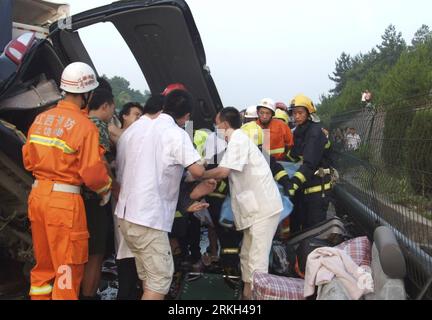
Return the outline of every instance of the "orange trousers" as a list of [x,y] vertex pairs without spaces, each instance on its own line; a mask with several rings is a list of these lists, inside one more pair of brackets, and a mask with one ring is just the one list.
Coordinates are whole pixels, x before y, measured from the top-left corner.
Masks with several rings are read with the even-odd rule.
[[31,271],[31,282],[30,295],[32,300],[45,300],[49,299],[62,300],[74,300],[78,299],[81,281],[83,276],[84,266],[88,259],[88,241],[89,235],[86,221],[85,208],[80,194],[52,191],[53,181],[38,181],[38,185],[32,189],[28,202],[28,213],[32,231],[33,247],[36,264]]

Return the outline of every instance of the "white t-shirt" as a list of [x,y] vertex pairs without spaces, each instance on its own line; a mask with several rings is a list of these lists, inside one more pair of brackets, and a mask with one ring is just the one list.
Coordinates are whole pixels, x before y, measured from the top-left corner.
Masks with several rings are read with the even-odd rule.
[[361,140],[360,136],[356,133],[352,134],[350,133],[346,135],[347,146],[348,150],[356,150],[360,147],[361,141]]
[[153,120],[145,116],[136,121],[121,137],[118,144],[118,179],[121,185],[121,189],[115,213],[117,217],[136,224],[167,232],[171,231],[177,204],[181,179],[184,169],[200,160],[200,156],[194,148],[188,133],[177,125],[172,117],[166,114],[162,114]]
[[224,156],[218,166],[231,169],[229,176],[229,180],[231,197],[231,203],[234,216],[234,220],[237,230],[243,230],[260,221],[272,216],[280,213],[283,209],[282,199],[275,181],[274,180],[268,163],[262,153],[258,148],[241,129],[233,131]]
[[[114,242],[116,255],[116,259],[134,258],[133,254],[130,250],[120,230],[119,226],[118,219],[115,213],[115,210],[117,203],[113,198],[112,200],[113,210],[114,238]],[[124,163],[125,157],[123,156],[124,148],[127,145],[124,143],[120,143],[120,139],[121,140],[129,139],[127,137],[129,133],[129,129],[135,122],[129,127],[129,128],[123,131],[120,135],[116,145],[117,152],[116,153],[116,179],[119,184],[121,184],[120,180],[122,175],[121,171],[124,167]],[[142,116],[143,120],[151,120],[145,116]],[[122,166],[118,166],[120,162],[123,162]]]

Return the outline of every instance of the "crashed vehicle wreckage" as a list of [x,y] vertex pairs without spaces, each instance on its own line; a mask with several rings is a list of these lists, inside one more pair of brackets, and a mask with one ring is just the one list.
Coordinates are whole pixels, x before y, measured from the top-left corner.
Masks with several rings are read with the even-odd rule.
[[[1,196],[0,213],[0,242],[13,258],[32,264],[31,239],[27,217],[27,196],[32,184],[32,176],[23,169],[21,150],[29,127],[36,116],[54,105],[62,97],[58,87],[61,74],[66,65],[75,61],[83,61],[95,68],[81,40],[77,30],[101,22],[110,22],[117,28],[134,55],[143,73],[152,92],[161,92],[169,83],[182,82],[188,87],[195,98],[195,107],[192,117],[195,124],[203,128],[211,128],[213,118],[222,105],[206,63],[205,53],[197,30],[190,11],[185,2],[181,1],[123,1],[88,11],[72,17],[72,29],[60,28],[62,24],[54,23],[49,26],[49,38],[37,39],[34,33],[24,33],[12,41],[6,46],[0,59],[0,167],[0,192]],[[15,2],[14,15],[21,17],[19,10],[20,1]]]
[[[218,111],[222,109],[222,103],[206,62],[206,57],[200,36],[188,5],[182,0],[132,0],[117,2],[81,13],[71,17],[72,23],[66,27],[64,21],[49,24],[48,37],[37,37],[35,33],[24,33],[6,44],[0,59],[0,253],[25,263],[24,271],[27,275],[33,263],[30,227],[27,217],[27,198],[34,179],[23,167],[21,148],[25,142],[27,131],[37,115],[55,105],[63,96],[58,87],[62,71],[70,62],[81,61],[87,63],[97,71],[79,35],[80,29],[100,23],[110,23],[118,30],[134,56],[152,92],[161,92],[169,83],[182,82],[190,91],[195,100],[192,118],[196,129],[202,128],[213,129],[213,120]],[[345,231],[353,225],[337,218],[333,218],[317,228],[294,236],[287,241],[297,248],[301,242],[311,236],[323,240],[329,236],[337,244],[356,235],[368,235],[360,240],[369,245],[369,264],[378,269],[381,289],[388,290],[388,286],[395,288],[393,293],[381,295],[374,298],[405,298],[405,288],[403,282],[406,273],[405,262],[393,233],[388,229],[374,230],[379,224],[369,224],[366,231],[355,230],[350,235]],[[296,299],[288,294],[284,296],[272,296],[271,289],[258,286],[254,298]],[[11,5],[5,7],[4,14],[9,9],[10,18],[1,20],[10,23],[20,14],[17,8],[29,1],[17,1],[13,2],[16,7],[13,11]],[[325,289],[329,297],[343,298],[347,295],[331,296],[341,285],[334,283]],[[350,207],[349,197],[340,186],[336,195],[344,198],[344,208]],[[197,281],[197,277],[189,273],[183,280],[192,282]],[[183,297],[205,298],[207,294],[191,295],[183,292]],[[273,265],[273,270],[283,276],[280,265]],[[378,260],[386,256],[393,262],[391,267],[388,262]],[[276,277],[273,284],[283,286]],[[370,247],[371,242],[375,242],[373,251]],[[296,286],[299,282],[294,282],[287,285]],[[263,277],[263,283],[269,280]],[[200,281],[207,281],[205,276]],[[31,21],[21,21],[25,24]]]

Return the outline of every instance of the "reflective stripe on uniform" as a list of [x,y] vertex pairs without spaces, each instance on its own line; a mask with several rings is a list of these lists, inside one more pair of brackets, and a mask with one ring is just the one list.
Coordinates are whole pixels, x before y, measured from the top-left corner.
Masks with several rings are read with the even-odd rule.
[[223,180],[220,182],[220,185],[218,189],[218,192],[222,193],[224,192],[227,185]]
[[[331,170],[329,169],[323,169],[324,176],[325,175],[329,175],[331,174]],[[320,174],[320,170],[318,170],[313,174],[319,176]]]
[[111,187],[112,181],[111,177],[109,177],[109,181],[108,184],[101,188],[96,191],[97,194],[102,194],[108,191]]
[[271,155],[277,154],[284,153],[285,149],[286,148],[280,148],[276,149],[270,150],[270,155]]
[[281,232],[284,233],[289,233],[290,229],[290,226],[288,226],[284,228],[281,228]]
[[289,150],[287,154],[287,158],[292,162],[297,162],[296,159],[294,159],[291,155],[291,150]]
[[300,183],[304,183],[306,182],[306,178],[305,177],[301,172],[297,171],[294,175],[294,177],[296,177],[302,182]]
[[216,193],[211,193],[209,194],[208,195],[208,196],[212,197],[221,198],[219,199],[223,199],[227,196],[222,194]]
[[[310,194],[319,192],[323,191],[322,188],[321,184],[320,186],[311,187],[304,190],[304,194]],[[328,183],[324,185],[324,191],[332,189],[331,188],[331,183]]]
[[64,153],[68,154],[72,154],[76,152],[76,150],[75,150],[66,144],[66,142],[62,140],[57,138],[53,138],[37,135],[32,134],[31,136],[30,134],[30,143],[32,143],[46,146],[50,147],[54,147],[59,149],[63,151]]
[[288,176],[288,174],[285,170],[281,170],[283,171],[278,172],[274,177],[276,181],[279,181],[282,177],[287,176]]
[[222,249],[221,250],[221,254],[237,254],[241,251],[240,250],[239,248],[224,248]]
[[29,295],[47,295],[51,293],[53,289],[53,287],[52,286],[48,284],[49,285],[39,286],[31,286]]

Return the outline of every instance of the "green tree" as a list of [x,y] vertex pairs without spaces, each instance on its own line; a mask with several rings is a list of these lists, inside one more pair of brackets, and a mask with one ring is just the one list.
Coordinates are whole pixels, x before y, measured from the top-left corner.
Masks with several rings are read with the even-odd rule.
[[379,52],[379,56],[380,60],[383,65],[384,69],[385,70],[392,66],[396,64],[401,54],[406,48],[406,43],[402,36],[402,33],[396,31],[396,27],[393,25],[389,25],[386,29],[382,38],[382,44],[377,46]]
[[343,63],[347,60],[348,55],[344,52],[336,62],[336,69],[330,79],[335,82],[335,88],[328,93],[321,96],[320,102],[317,106],[319,114],[329,127],[335,129],[348,120],[351,115],[356,116],[356,112],[339,115],[345,111],[349,111],[360,107],[360,93],[368,88],[374,95],[373,103],[386,111],[384,120],[383,139],[381,155],[390,176],[396,177],[405,175],[406,180],[410,181],[414,190],[423,195],[432,193],[432,170],[430,158],[431,150],[430,138],[432,134],[431,125],[432,118],[430,110],[423,107],[431,105],[432,91],[432,33],[427,25],[422,25],[415,34],[410,47],[406,45],[401,33],[396,31],[396,26],[390,25],[385,31],[382,37],[382,43],[366,53],[361,53],[350,57],[349,63]]
[[129,102],[137,102],[143,105],[147,100],[151,93],[147,90],[144,91],[144,93],[138,90],[130,88],[130,83],[124,78],[119,76],[115,76],[111,78],[109,78],[105,75],[102,76],[110,83],[113,93],[116,107],[117,111],[121,109],[123,105]]
[[382,86],[386,79],[388,73],[398,61],[402,53],[407,51],[407,47],[401,33],[396,31],[396,27],[392,25],[386,28],[382,37],[382,43],[373,48],[368,53],[359,53],[352,57],[344,51],[335,63],[335,70],[329,78],[335,82],[335,88],[329,91],[330,95],[321,100],[319,113],[328,118],[333,114],[349,110],[359,109],[361,93],[366,89],[371,90],[375,98],[381,96],[381,92]]
[[346,75],[348,71],[352,68],[352,61],[350,55],[345,53],[346,52],[342,52],[341,56],[337,60],[335,64],[335,70],[333,73],[333,77],[329,75],[329,79],[335,82],[336,85],[334,89],[330,90],[331,93],[338,95],[341,93],[346,83],[347,79]]
[[432,135],[432,128],[431,124],[432,118],[432,110],[422,110],[415,113],[411,126],[407,131],[407,137],[409,141],[406,146],[405,151],[407,155],[406,163],[407,165],[409,181],[414,190],[421,195],[432,194],[432,162],[430,158],[432,151],[432,145],[430,138]]
[[426,43],[418,46],[414,51],[405,51],[401,56],[398,62],[388,73],[382,83],[380,102],[385,105],[387,112],[384,130],[384,137],[388,142],[383,146],[382,153],[385,164],[390,165],[404,163],[405,159],[403,158],[404,152],[402,152],[404,146],[400,145],[399,141],[405,141],[407,130],[411,125],[413,114],[413,107],[425,104],[429,98],[425,94],[430,90],[432,81],[432,39]]
[[432,32],[427,25],[423,24],[416,32],[413,39],[411,43],[413,47],[418,47],[416,46],[421,45],[426,43],[432,39]]
[[130,85],[129,81],[128,81],[122,77],[116,76],[115,76],[111,78],[107,78],[105,75],[105,77],[110,83],[113,89],[113,93],[115,91],[125,91],[129,90],[129,85]]
[[380,101],[382,104],[391,103],[394,101],[420,95],[428,92],[431,87],[431,81],[430,74],[432,70],[432,38],[429,41],[423,44],[418,44],[415,50],[410,51],[405,50],[396,64],[386,75],[385,79],[381,83],[381,94]]

